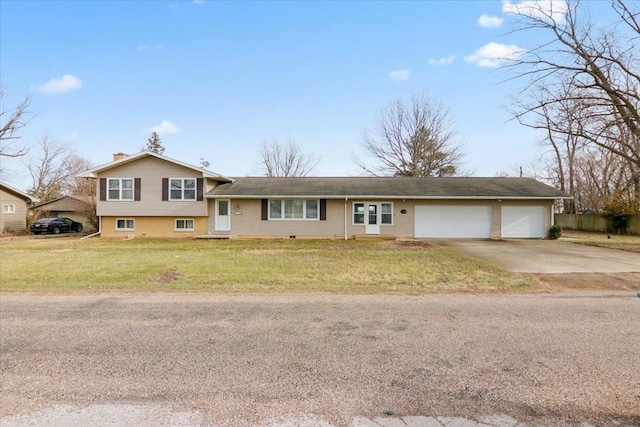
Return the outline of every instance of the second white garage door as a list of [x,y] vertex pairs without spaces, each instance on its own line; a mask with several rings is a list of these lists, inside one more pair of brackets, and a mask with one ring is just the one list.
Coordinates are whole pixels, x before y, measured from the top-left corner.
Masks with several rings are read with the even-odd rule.
[[491,234],[491,206],[415,206],[415,225],[414,234],[416,238],[489,238]]
[[545,219],[543,206],[502,206],[501,213],[501,238],[545,238]]

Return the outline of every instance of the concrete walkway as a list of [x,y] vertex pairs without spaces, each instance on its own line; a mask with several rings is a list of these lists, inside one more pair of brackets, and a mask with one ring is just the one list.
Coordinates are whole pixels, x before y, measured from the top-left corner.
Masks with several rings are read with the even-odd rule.
[[514,272],[531,273],[613,273],[640,272],[640,254],[626,251],[589,246],[560,241],[544,240],[502,240],[498,241],[480,240],[453,240],[439,243],[454,246],[464,254],[490,262]]
[[[207,424],[201,424],[199,414],[187,412],[173,412],[159,405],[111,404],[96,404],[83,408],[79,408],[67,405],[60,405],[27,415],[0,418],[0,424],[5,427],[47,426],[54,427],[82,427],[87,426],[100,427],[104,426],[115,427],[144,426],[203,427]],[[551,419],[537,423],[522,423],[517,419],[507,415],[480,416],[477,420],[459,417],[410,416],[399,417],[389,416],[372,418],[358,417],[353,419],[348,427],[527,427],[557,426]],[[252,427],[339,427],[323,418],[315,415],[291,415],[264,420]],[[581,427],[590,427],[595,425],[582,422]],[[628,427],[619,422],[619,427]]]

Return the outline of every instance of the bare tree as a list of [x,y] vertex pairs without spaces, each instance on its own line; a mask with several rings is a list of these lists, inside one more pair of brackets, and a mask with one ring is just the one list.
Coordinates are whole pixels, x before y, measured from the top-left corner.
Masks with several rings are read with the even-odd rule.
[[[78,199],[82,202],[82,207],[79,211],[89,222],[92,229],[97,230],[99,227],[99,219],[97,215],[96,204],[96,184],[94,179],[86,178],[80,178],[76,176],[69,179],[66,192],[70,195]],[[74,168],[76,168],[82,171],[91,169],[93,166],[88,160],[81,157],[76,156],[77,162]]]
[[162,144],[160,137],[158,133],[154,131],[148,139],[147,145],[142,148],[142,152],[143,151],[153,152],[162,155],[166,149]]
[[58,144],[47,137],[43,137],[37,147],[36,154],[28,156],[25,164],[28,169],[32,179],[32,185],[28,193],[44,202],[52,200],[72,192],[77,174],[90,168],[90,163],[82,157],[75,155],[71,146],[64,144]]
[[290,139],[287,143],[281,143],[275,140],[269,142],[265,141],[261,144],[260,155],[260,159],[256,167],[267,177],[303,177],[309,175],[319,163],[319,157],[313,153],[309,154],[304,153],[299,145]]
[[408,101],[398,99],[391,102],[380,112],[374,129],[365,131],[363,147],[374,160],[372,165],[361,159],[356,159],[356,163],[365,173],[376,176],[383,175],[423,177],[436,176],[453,176],[459,174],[464,154],[462,139],[456,129],[454,120],[449,110],[441,103],[429,98],[426,92],[415,92]]
[[[548,35],[550,39],[506,67],[515,70],[514,79],[525,79],[526,85],[521,94],[526,93],[531,89],[538,91],[541,86],[547,88],[545,98],[533,97],[515,115],[520,122],[526,116],[548,106],[572,100],[579,109],[581,120],[578,125],[564,130],[567,135],[580,137],[590,144],[608,150],[640,168],[640,50],[637,45],[640,34],[638,3],[612,0],[611,6],[617,17],[617,22],[607,26],[596,25],[587,14],[578,13],[584,10],[578,0],[566,0],[566,10],[557,11],[547,8],[548,2],[527,2],[527,6],[515,11],[520,20],[516,31],[541,32]],[[632,138],[614,139],[609,137],[612,128],[623,128]]]
[[17,106],[14,109],[6,110],[4,104],[4,89],[0,85],[0,156],[11,157],[19,157],[23,156],[27,153],[29,148],[26,143],[20,143],[19,139],[21,138],[18,132],[27,125],[32,116],[28,110],[31,102],[31,98],[27,97]]
[[[576,197],[576,184],[577,180],[575,164],[577,157],[582,149],[587,145],[587,141],[578,135],[578,131],[586,120],[579,115],[583,112],[582,103],[568,93],[573,89],[568,85],[562,84],[563,95],[557,103],[547,104],[542,101],[548,98],[549,92],[548,88],[541,87],[537,93],[531,95],[541,106],[533,110],[526,116],[520,117],[520,123],[532,128],[544,131],[545,137],[541,144],[550,149],[543,158],[541,163],[547,175],[544,180],[559,189],[571,195]],[[563,199],[563,213],[576,213],[576,199]]]

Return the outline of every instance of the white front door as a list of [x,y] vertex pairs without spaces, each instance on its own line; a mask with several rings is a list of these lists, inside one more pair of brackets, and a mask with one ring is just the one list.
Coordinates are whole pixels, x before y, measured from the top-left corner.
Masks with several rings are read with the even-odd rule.
[[367,203],[365,211],[365,234],[370,235],[380,235],[380,203]]
[[215,231],[230,231],[230,200],[226,199],[216,199],[215,220]]

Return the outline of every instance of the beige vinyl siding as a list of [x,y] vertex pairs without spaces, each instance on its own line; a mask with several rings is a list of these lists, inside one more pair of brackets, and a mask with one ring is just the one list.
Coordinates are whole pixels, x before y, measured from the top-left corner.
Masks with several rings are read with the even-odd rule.
[[[261,199],[231,199],[230,214],[230,231],[226,232],[215,231],[214,205],[215,200],[211,199],[209,210],[213,214],[208,218],[207,230],[208,234],[228,234],[236,236],[278,236],[282,237],[295,236],[318,237],[344,237],[345,211],[345,199],[327,199],[327,221],[291,220],[261,220]],[[551,215],[553,207],[553,201],[547,200],[510,200],[506,201],[488,200],[436,200],[350,199],[346,202],[347,222],[347,237],[365,237],[365,225],[353,225],[353,203],[380,202],[393,202],[393,225],[380,225],[380,236],[394,236],[398,238],[413,238],[414,234],[415,212],[415,206],[441,206],[445,205],[454,206],[491,206],[491,238],[499,239],[501,228],[501,206],[543,206],[545,210],[545,228],[551,227]],[[402,214],[403,209],[406,213]]]
[[227,234],[245,236],[323,236],[344,236],[344,218],[343,201],[327,200],[327,220],[261,220],[261,199],[230,199],[230,231],[226,232],[215,231],[214,204],[216,200],[210,200],[211,205],[209,211],[212,213],[208,225],[209,234]]
[[[230,231],[226,232],[215,231],[215,221],[213,213],[208,220],[208,234],[227,234],[241,236],[273,236],[338,237],[344,237],[345,227],[345,199],[327,199],[326,220],[261,220],[261,199],[231,199]],[[381,226],[381,236],[390,236],[411,237],[413,232],[413,214],[400,215],[400,209],[409,209],[411,204],[394,200],[394,225],[390,226],[386,225]],[[365,236],[364,226],[352,226],[352,205],[355,200],[347,200],[346,209],[347,233],[350,238],[354,235]],[[215,200],[210,200],[209,212],[214,212],[214,206]]]
[[[24,230],[26,226],[27,205],[24,199],[18,197],[1,189],[0,190],[0,232],[9,231],[17,231]],[[4,213],[3,205],[14,205],[14,213]]]
[[[348,220],[347,218],[348,229],[347,233],[351,236],[366,236],[364,224],[353,225],[353,203],[366,203],[368,202],[383,203],[393,202],[393,225],[380,224],[380,236],[393,236],[403,238],[413,236],[413,205],[411,201],[394,200],[384,199],[350,199],[347,204],[348,212]],[[404,209],[408,212],[405,214],[399,213]]]
[[[207,221],[206,217],[187,218],[183,217],[146,217],[124,216],[112,217],[102,217],[101,229],[101,237],[112,238],[128,238],[132,237],[139,238],[145,237],[164,238],[193,238],[198,235],[206,234]],[[175,219],[194,219],[194,231],[175,231]],[[135,230],[128,230],[116,231],[116,219],[135,219]]]
[[[207,201],[162,201],[162,178],[202,178],[202,174],[197,171],[154,157],[149,156],[111,169],[99,174],[97,181],[98,191],[100,178],[141,178],[141,201],[97,201],[97,216],[126,216],[130,217],[143,216],[170,216],[175,217],[208,216]],[[212,187],[214,183],[207,183],[205,178],[205,190]]]

